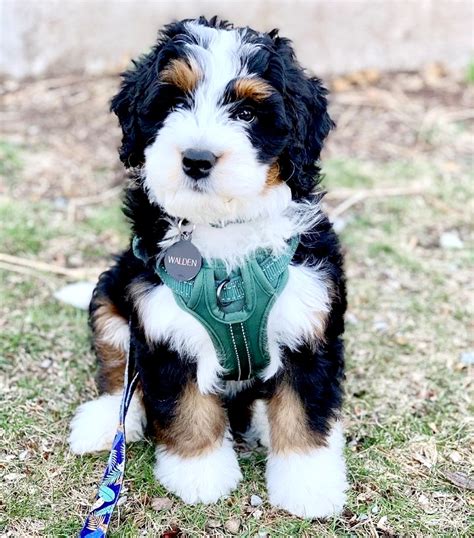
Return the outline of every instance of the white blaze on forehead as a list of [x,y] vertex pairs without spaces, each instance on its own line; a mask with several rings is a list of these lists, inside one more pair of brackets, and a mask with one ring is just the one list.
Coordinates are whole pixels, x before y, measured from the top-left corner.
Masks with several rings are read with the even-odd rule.
[[219,29],[206,27],[196,23],[192,22],[186,24],[188,30],[196,39],[198,44],[186,44],[187,52],[198,64],[203,74],[203,79],[196,89],[194,100],[194,107],[196,111],[209,109],[210,103],[215,106],[222,97],[226,87],[231,80],[239,77],[250,76],[247,67],[247,61],[258,48],[258,44],[244,43],[245,31]]

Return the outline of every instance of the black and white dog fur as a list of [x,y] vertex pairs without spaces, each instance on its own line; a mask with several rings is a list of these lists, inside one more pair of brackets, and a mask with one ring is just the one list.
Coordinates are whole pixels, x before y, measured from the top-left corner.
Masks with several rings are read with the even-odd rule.
[[126,190],[125,213],[149,254],[156,255],[176,239],[178,219],[186,219],[195,225],[192,240],[204,257],[223,259],[231,269],[260,247],[281,253],[290,237],[300,233],[301,240],[289,269],[289,281],[273,307],[268,322],[268,342],[272,361],[260,377],[252,381],[222,381],[219,358],[204,326],[177,305],[171,290],[162,284],[158,276],[128,249],[100,278],[91,301],[90,318],[98,361],[99,398],[81,405],[71,424],[70,447],[78,454],[109,449],[115,432],[123,382],[125,355],[130,343],[141,381],[126,419],[127,440],[137,441],[147,434],[156,442],[155,476],[164,486],[188,503],[213,503],[236,488],[242,477],[232,439],[258,437],[268,448],[266,477],[270,504],[306,518],[327,517],[340,512],[345,502],[346,479],[340,411],[342,395],[345,288],[341,253],[336,235],[320,206],[318,162],[323,143],[333,125],[327,111],[326,91],[319,80],[308,75],[298,64],[289,40],[279,37],[277,31],[262,33],[215,19],[200,18],[166,25],[154,47],[123,75],[122,86],[110,105],[124,130],[120,158],[134,175],[134,184]]

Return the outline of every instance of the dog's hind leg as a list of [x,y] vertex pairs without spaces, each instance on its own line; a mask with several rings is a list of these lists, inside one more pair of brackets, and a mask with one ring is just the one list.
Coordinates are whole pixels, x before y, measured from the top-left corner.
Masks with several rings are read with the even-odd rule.
[[[71,423],[71,432],[69,438],[70,448],[76,455],[110,449],[116,431],[122,394],[125,363],[130,337],[127,319],[112,300],[113,292],[109,283],[113,281],[115,268],[103,274],[93,296],[90,312],[90,320],[93,333],[93,342],[98,361],[97,383],[100,395],[97,399],[82,404],[78,409]],[[127,415],[125,425],[127,441],[138,441],[144,436],[145,413],[142,402],[140,388],[138,387],[132,399]]]

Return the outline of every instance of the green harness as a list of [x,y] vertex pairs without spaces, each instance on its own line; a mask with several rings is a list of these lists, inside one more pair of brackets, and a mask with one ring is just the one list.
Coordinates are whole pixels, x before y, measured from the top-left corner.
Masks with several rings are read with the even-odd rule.
[[[185,311],[189,313],[205,327],[210,336],[224,370],[223,378],[227,380],[246,380],[254,377],[264,370],[270,361],[268,346],[267,329],[268,316],[275,301],[286,285],[289,273],[288,268],[299,242],[299,236],[291,239],[285,252],[279,256],[274,256],[267,250],[259,250],[249,258],[245,263],[229,273],[221,260],[215,259],[203,260],[201,269],[193,279],[185,281],[177,280],[168,273],[162,264],[162,258],[157,261],[154,268],[164,284],[172,290],[177,304]],[[140,251],[138,237],[133,240],[133,249],[136,256],[143,260],[143,255]]]

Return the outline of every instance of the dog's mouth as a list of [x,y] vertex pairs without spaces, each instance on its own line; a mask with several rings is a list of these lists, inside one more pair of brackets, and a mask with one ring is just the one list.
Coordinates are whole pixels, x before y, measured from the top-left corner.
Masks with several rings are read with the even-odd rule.
[[210,182],[208,178],[203,178],[198,181],[185,175],[184,184],[185,182],[185,187],[197,193],[205,193],[210,191]]

